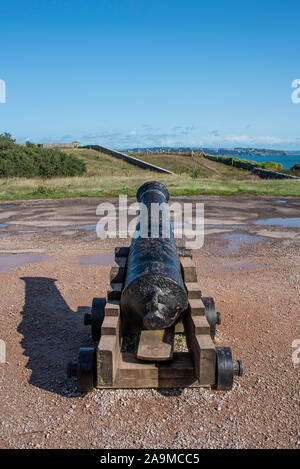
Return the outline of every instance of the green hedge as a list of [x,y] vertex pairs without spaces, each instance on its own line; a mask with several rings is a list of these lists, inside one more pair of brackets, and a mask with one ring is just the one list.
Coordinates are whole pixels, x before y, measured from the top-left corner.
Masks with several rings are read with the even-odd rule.
[[281,163],[271,161],[261,162],[261,163],[250,160],[246,160],[236,157],[231,157],[219,156],[218,158],[224,162],[228,164],[234,165],[236,163],[240,163],[253,164],[257,167],[262,169],[273,170],[275,171],[284,169]]
[[86,172],[86,164],[76,157],[58,150],[45,149],[27,141],[26,146],[17,145],[9,133],[0,134],[0,177],[18,177],[31,178],[38,177],[45,178],[58,177],[81,176]]
[[256,165],[258,168],[270,170],[277,171],[279,171],[283,169],[283,165],[282,164],[278,162],[266,161],[267,162],[257,163],[256,164]]

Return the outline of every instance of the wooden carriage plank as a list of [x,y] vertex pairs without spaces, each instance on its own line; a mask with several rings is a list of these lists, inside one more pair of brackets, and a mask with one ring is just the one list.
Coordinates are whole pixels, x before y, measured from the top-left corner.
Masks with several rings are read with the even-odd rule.
[[[215,381],[216,359],[216,353],[214,344],[210,337],[208,324],[205,318],[191,316],[189,309],[183,317],[185,331],[188,348],[192,356],[195,369],[195,374],[199,380],[199,385],[212,385]],[[203,334],[199,335],[196,331],[203,327],[207,329],[207,335]]]
[[105,317],[108,316],[119,316],[120,314],[120,302],[115,300],[114,302],[110,301],[106,303],[105,308]]
[[182,269],[183,275],[183,276],[185,283],[193,282],[197,282],[197,277],[196,268],[194,263],[192,259],[185,257],[180,257],[180,261]]
[[211,388],[207,385],[202,385],[200,386],[198,381],[195,377],[185,378],[169,378],[165,379],[161,378],[154,378],[137,380],[134,378],[124,379],[126,378],[119,379],[119,373],[117,373],[116,379],[114,385],[97,385],[97,389],[142,389],[155,388],[157,389],[184,388],[188,387],[193,388]]
[[201,298],[197,298],[199,299],[190,299],[189,302],[190,311],[192,316],[204,316],[205,314],[205,307]]
[[101,328],[101,335],[117,335],[119,328],[120,317],[118,316],[105,316]]
[[154,388],[161,389],[174,388],[195,387],[199,387],[198,383],[194,376],[187,378],[152,378],[144,379],[146,378],[135,379],[137,378],[120,379],[117,374],[116,383],[116,387],[126,389],[139,389]]
[[102,336],[98,345],[96,356],[96,387],[99,385],[109,385],[113,384],[114,376],[113,364],[114,362],[114,352],[116,348],[117,336]]
[[166,378],[187,377],[194,375],[194,368],[191,356],[188,352],[174,352],[173,359],[171,362],[143,362],[137,359],[136,355],[133,353],[124,353],[123,352],[119,370],[119,377],[125,378],[134,377],[134,376],[138,378],[143,377],[146,379],[156,377]]
[[[120,362],[121,356],[121,340],[119,327],[117,327],[115,335],[108,335],[102,334],[97,348],[96,355],[96,387],[104,385],[114,385],[115,379]],[[104,318],[107,319],[120,319],[112,317],[113,318]]]
[[138,349],[137,356],[139,360],[157,361],[161,361],[172,360],[173,356],[175,326],[169,328],[160,330],[142,330],[141,332]]
[[156,369],[173,368],[193,368],[193,364],[191,355],[187,352],[174,352],[172,361],[167,363],[163,362],[153,363],[155,362],[144,362],[138,359],[134,352],[124,352],[120,355],[122,355],[120,365],[121,368],[126,368],[128,367],[133,368],[140,369],[144,367]]
[[188,282],[185,284],[187,289],[189,299],[200,299],[202,295],[201,290],[197,282]]
[[196,337],[196,341],[198,342],[200,351],[200,372],[199,383],[207,385],[215,385],[216,361],[216,352],[215,347],[210,335],[201,335]]
[[205,316],[192,316],[192,320],[194,324],[195,330],[195,335],[205,335],[210,334],[210,327],[208,322]]
[[115,384],[121,387],[143,388],[148,387],[177,387],[188,386],[196,382],[193,363],[190,354],[187,352],[178,352],[174,354],[174,358],[172,362],[162,362],[156,363],[150,362],[144,363],[138,360],[134,353],[123,353],[119,368],[117,374]]

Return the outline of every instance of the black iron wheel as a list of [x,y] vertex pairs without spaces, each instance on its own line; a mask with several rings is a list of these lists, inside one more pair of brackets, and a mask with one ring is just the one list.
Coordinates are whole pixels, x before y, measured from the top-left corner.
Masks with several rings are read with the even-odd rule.
[[99,342],[101,335],[101,329],[104,318],[104,315],[106,302],[105,298],[94,298],[92,304],[91,313],[86,314],[84,318],[84,325],[91,325],[91,331],[92,337],[95,342]]
[[216,376],[215,389],[220,390],[228,391],[228,390],[232,389],[234,378],[234,365],[231,351],[230,347],[216,347]]
[[95,348],[80,348],[78,353],[77,372],[77,387],[79,392],[84,393],[88,392],[93,390],[94,386],[95,368]]
[[213,297],[202,297],[202,300],[204,304],[205,308],[205,315],[208,322],[210,326],[210,335],[212,339],[214,339],[216,332],[216,325],[218,321],[218,316],[216,312],[215,306],[214,299]]

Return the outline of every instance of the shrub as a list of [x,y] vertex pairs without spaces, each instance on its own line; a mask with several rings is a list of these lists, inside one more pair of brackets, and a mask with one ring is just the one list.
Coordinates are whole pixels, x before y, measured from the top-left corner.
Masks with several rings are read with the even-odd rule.
[[42,148],[30,142],[26,142],[25,146],[15,144],[15,139],[14,141],[9,133],[0,134],[0,177],[19,177],[30,178],[39,177],[43,178],[77,176],[83,175],[86,171],[86,164],[73,155],[70,155],[59,150],[47,149]]
[[269,161],[265,161],[267,162],[257,163],[256,162],[256,166],[259,168],[263,169],[276,171],[284,169],[281,163]]
[[193,178],[197,178],[204,175],[204,172],[202,168],[200,167],[195,167],[193,168],[187,168],[185,172]]

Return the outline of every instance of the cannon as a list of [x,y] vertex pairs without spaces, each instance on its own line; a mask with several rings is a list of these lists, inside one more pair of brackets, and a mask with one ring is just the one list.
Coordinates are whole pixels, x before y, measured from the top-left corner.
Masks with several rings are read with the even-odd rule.
[[[176,245],[169,217],[167,204],[169,199],[168,189],[162,184],[154,181],[143,184],[137,191],[137,200],[141,204],[135,233],[130,246],[115,249],[115,260],[111,268],[110,277],[111,288],[105,298],[94,298],[91,310],[84,318],[84,325],[90,325],[94,346],[80,349],[76,363],[68,362],[68,377],[77,379],[77,387],[80,392],[87,392],[95,388],[129,388],[208,387],[218,390],[231,390],[235,376],[242,376],[243,372],[242,362],[233,360],[230,347],[215,347],[214,340],[217,324],[221,323],[220,313],[216,311],[214,299],[210,297],[204,297],[198,285],[196,269],[192,257],[192,251]],[[187,351],[174,351],[174,341],[177,334],[182,334],[186,339]],[[124,350],[124,341],[129,336],[134,336],[136,343],[134,350]]]
[[132,331],[147,329],[164,329],[173,325],[180,315],[188,307],[188,297],[183,281],[177,248],[171,227],[166,203],[169,198],[168,190],[163,184],[155,182],[148,182],[141,186],[137,193],[137,198],[141,205],[136,232],[129,251],[127,267],[123,290],[121,296],[121,309],[126,329]]

